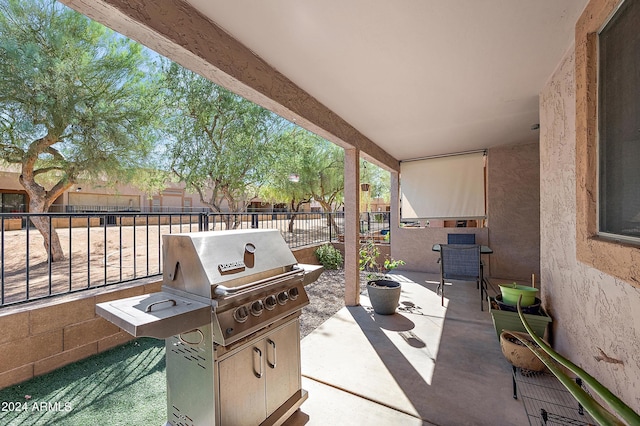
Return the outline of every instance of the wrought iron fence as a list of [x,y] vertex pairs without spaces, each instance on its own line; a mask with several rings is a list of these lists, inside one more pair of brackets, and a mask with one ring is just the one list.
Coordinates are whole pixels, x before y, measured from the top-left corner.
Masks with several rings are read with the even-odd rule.
[[[344,213],[311,213],[267,212],[258,211],[245,213],[143,213],[136,212],[32,213],[0,213],[0,307],[111,285],[162,274],[162,234],[221,230],[225,229],[268,228],[279,230],[291,248],[339,240],[344,231]],[[383,241],[389,230],[389,213],[365,213],[360,217],[361,232]],[[33,225],[32,219],[42,218],[46,227],[53,227],[55,233],[45,238]],[[52,261],[46,246],[55,244],[58,239],[63,259]]]

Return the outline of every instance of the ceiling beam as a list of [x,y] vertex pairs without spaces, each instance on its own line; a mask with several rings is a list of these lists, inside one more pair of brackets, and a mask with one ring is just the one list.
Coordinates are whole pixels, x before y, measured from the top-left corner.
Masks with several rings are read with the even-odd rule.
[[385,151],[332,111],[272,67],[187,3],[177,0],[61,0],[61,2],[81,13],[150,48],[164,56],[253,102],[264,107],[338,145],[348,149],[357,148],[367,160],[390,170],[399,170],[399,161]]

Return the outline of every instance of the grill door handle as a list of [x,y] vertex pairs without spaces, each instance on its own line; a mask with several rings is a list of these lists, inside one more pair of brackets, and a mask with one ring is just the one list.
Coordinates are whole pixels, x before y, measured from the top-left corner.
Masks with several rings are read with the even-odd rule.
[[[260,349],[254,346],[253,351],[254,351],[253,355],[253,365],[254,375],[258,378],[262,378],[263,374],[262,367],[262,353]],[[260,368],[256,369],[256,357],[257,359],[258,367]]]
[[172,306],[176,306],[177,304],[176,300],[172,299],[165,299],[163,300],[157,301],[150,304],[146,307],[145,312],[150,313],[148,312],[152,312],[152,307],[159,304],[166,303],[172,303]]
[[276,363],[277,359],[276,354],[276,345],[274,341],[270,339],[267,339],[267,343],[273,348],[273,362],[272,364],[269,360],[269,352],[267,347],[267,364],[268,364],[270,368],[275,369],[276,367]]

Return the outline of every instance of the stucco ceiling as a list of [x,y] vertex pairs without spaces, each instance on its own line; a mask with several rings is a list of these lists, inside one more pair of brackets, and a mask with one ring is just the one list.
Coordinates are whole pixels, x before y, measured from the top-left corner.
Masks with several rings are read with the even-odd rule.
[[485,148],[497,145],[535,141],[539,131],[532,131],[530,126],[538,122],[538,93],[564,53],[573,43],[575,23],[588,0],[406,0],[393,2],[386,0],[334,0],[312,1],[288,0],[187,0],[190,4],[269,64],[341,117],[375,143],[399,160]]

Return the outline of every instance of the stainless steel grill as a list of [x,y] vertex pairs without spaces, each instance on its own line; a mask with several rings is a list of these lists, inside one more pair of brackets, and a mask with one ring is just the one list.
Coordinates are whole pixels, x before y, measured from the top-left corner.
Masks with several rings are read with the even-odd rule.
[[278,230],[239,230],[163,235],[164,270],[162,292],[112,301],[96,305],[97,313],[136,337],[146,336],[166,339],[167,407],[169,425],[263,425],[281,424],[307,399],[307,393],[301,388],[299,316],[302,308],[310,302],[303,286],[316,280],[323,269],[318,265],[299,265]]

